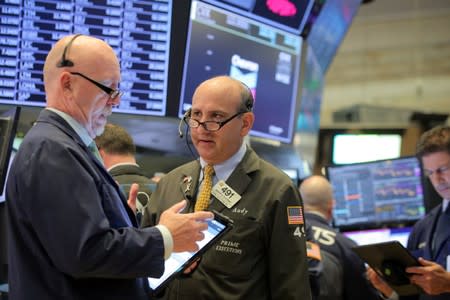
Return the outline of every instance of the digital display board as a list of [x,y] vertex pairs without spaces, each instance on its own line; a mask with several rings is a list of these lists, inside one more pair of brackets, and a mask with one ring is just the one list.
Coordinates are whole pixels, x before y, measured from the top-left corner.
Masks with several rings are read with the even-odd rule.
[[344,235],[353,240],[359,245],[365,245],[384,242],[393,241],[397,241],[401,243],[406,249],[407,243],[412,227],[402,227],[400,228],[385,228],[371,229],[355,231],[351,231],[343,232]]
[[314,4],[314,0],[235,0],[207,0],[205,1],[217,6],[227,7],[232,6],[238,10],[244,15],[250,16],[254,19],[293,33],[298,35],[302,32],[310,14],[310,12]]
[[21,107],[14,107],[0,115],[0,196],[1,194],[0,202],[5,195],[4,193],[6,184],[7,176],[9,169],[10,163],[14,154],[12,154],[13,146],[19,119]]
[[219,75],[228,75],[245,83],[252,91],[255,101],[254,109],[255,117],[255,122],[250,134],[256,136],[288,143],[292,141],[295,117],[296,104],[298,97],[301,53],[302,43],[301,37],[253,19],[228,10],[198,1],[192,1],[181,90],[179,118],[191,107],[193,93],[196,87],[204,80]]
[[303,79],[301,99],[298,111],[296,130],[294,137],[294,142],[303,160],[307,162],[307,167],[302,167],[301,178],[309,176],[311,172],[308,166],[314,166],[316,160],[317,146],[319,141],[320,119],[322,99],[325,82],[321,69],[313,52],[309,45],[305,44],[306,52],[304,56],[303,69]]
[[338,227],[357,226],[377,227],[391,223],[415,222],[425,215],[422,171],[419,160],[415,157],[402,157],[396,159],[354,164],[327,167],[327,176],[333,188],[334,198],[336,202],[333,214],[334,225]]
[[309,24],[311,27],[307,35],[307,40],[318,59],[320,65],[324,74],[326,73],[330,65],[336,54],[337,50],[341,44],[361,4],[361,0],[326,0],[324,4],[319,5],[320,9],[319,15],[313,20],[312,24]]
[[338,133],[333,136],[332,147],[332,164],[346,164],[364,162],[386,159],[391,159],[400,157],[401,153],[402,135],[393,133]]
[[42,74],[45,58],[54,43],[62,37],[72,33],[79,33],[93,36],[103,39],[113,47],[121,63],[122,79],[119,88],[124,91],[119,108],[115,108],[114,112],[161,116],[166,115],[167,99],[168,72],[172,8],[172,0],[144,1],[124,0],[49,0],[45,1],[23,0],[0,0],[0,103],[18,105],[45,106],[45,98]]

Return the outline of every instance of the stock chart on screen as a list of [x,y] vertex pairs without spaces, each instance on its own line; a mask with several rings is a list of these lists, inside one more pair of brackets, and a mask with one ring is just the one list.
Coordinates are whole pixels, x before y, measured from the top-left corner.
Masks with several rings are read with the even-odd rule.
[[331,166],[327,167],[327,175],[333,187],[334,196],[336,203],[334,211],[334,219],[335,225],[340,227],[364,225],[380,225],[392,223],[411,222],[419,219],[425,214],[424,201],[424,193],[422,183],[421,168],[418,159],[414,157],[401,157],[403,158],[345,165]]

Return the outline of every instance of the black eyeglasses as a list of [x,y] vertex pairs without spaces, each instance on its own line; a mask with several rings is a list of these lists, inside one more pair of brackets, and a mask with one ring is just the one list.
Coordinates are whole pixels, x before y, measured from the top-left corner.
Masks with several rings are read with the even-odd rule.
[[425,169],[424,172],[425,176],[430,177],[434,174],[441,175],[446,172],[450,171],[450,164],[448,164],[443,166],[442,166],[434,170],[429,170]]
[[107,93],[112,100],[123,94],[123,92],[118,89],[113,89],[102,84],[96,81],[81,73],[77,72],[70,72],[70,74],[80,76],[85,79],[92,83],[101,89],[106,93]]
[[197,128],[201,125],[206,130],[210,132],[214,132],[219,130],[226,124],[232,120],[236,117],[246,112],[247,111],[241,111],[227,119],[223,121],[209,121],[201,122],[197,120],[190,117],[185,118],[185,121],[190,128]]

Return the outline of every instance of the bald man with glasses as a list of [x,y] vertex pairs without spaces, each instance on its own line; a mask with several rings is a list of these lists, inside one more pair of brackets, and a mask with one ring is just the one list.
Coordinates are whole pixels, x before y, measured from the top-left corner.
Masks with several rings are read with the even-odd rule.
[[254,101],[250,89],[241,82],[228,76],[217,76],[203,82],[195,89],[191,108],[186,114],[184,120],[190,129],[190,138],[199,155],[198,159],[181,166],[165,175],[160,181],[150,200],[155,206],[146,210],[143,220],[143,226],[152,225],[151,213],[156,206],[157,220],[161,217],[160,213],[181,199],[189,199],[187,211],[202,210],[216,210],[226,215],[234,221],[234,228],[211,249],[204,254],[196,270],[186,278],[175,279],[166,290],[164,299],[200,300],[205,299],[257,299],[261,300],[278,299],[288,300],[292,299],[305,300],[311,299],[310,285],[308,279],[304,224],[302,204],[298,190],[289,177],[277,168],[260,158],[244,141],[252,127],[255,116],[252,111]]
[[140,230],[131,207],[135,207],[137,185],[133,185],[127,202],[118,185],[104,167],[93,139],[102,133],[114,105],[119,105],[121,93],[118,88],[120,77],[119,62],[112,48],[101,40],[86,35],[73,35],[62,38],[50,51],[44,65],[44,83],[46,94],[47,106],[40,114],[35,124],[26,135],[17,153],[9,174],[6,196],[9,218],[9,298],[17,300],[40,299],[149,299],[150,292],[147,277],[160,277],[164,270],[164,261],[172,252],[193,251],[198,249],[197,241],[203,240],[206,220],[214,216],[209,212],[179,214],[186,204],[184,200],[176,203],[162,214],[158,225]]

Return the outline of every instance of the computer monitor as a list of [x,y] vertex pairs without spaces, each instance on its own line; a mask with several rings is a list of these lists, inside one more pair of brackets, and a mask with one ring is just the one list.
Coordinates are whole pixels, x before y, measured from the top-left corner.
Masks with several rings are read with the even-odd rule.
[[314,53],[309,45],[305,44],[306,53],[304,53],[304,60],[302,63],[303,76],[301,101],[299,106],[296,130],[294,138],[296,146],[296,148],[301,155],[302,159],[307,162],[310,166],[313,166],[317,160],[317,149],[319,142],[321,107],[325,83],[325,79]]
[[6,180],[9,167],[11,154],[14,140],[17,128],[21,107],[14,107],[0,115],[0,191],[2,196],[4,193],[5,182]]
[[385,242],[390,241],[397,241],[401,243],[405,248],[407,245],[407,243],[412,227],[401,227],[399,228],[381,228],[364,230],[341,232],[346,236],[353,240],[359,245],[365,245],[369,244]]
[[291,144],[293,135],[297,100],[299,96],[299,81],[302,41],[300,36],[270,25],[246,15],[240,14],[240,10],[230,10],[199,1],[192,1],[187,36],[186,49],[180,100],[179,117],[183,116],[186,111],[191,107],[193,94],[196,87],[203,81],[217,75],[228,75],[243,82],[250,88],[255,100],[253,111],[255,115],[255,122],[250,134],[254,136],[275,140]]
[[298,187],[299,183],[299,173],[297,169],[293,168],[282,168],[281,170],[289,176],[289,177],[292,181],[295,186]]
[[228,7],[232,6],[239,10],[243,13],[253,17],[253,18],[296,34],[301,34],[307,21],[314,4],[314,0],[302,0],[278,1],[256,0],[247,1],[239,0],[205,0],[205,1],[217,6]]
[[312,48],[317,57],[323,73],[326,74],[327,71],[336,54],[338,49],[342,42],[361,4],[361,0],[328,0],[324,1],[320,1],[318,16],[313,15],[314,19],[310,20],[310,24],[307,25],[308,32],[301,34],[306,38],[308,43]]
[[334,224],[342,229],[349,228],[378,228],[384,225],[412,223],[423,217],[425,213],[423,180],[420,162],[416,157],[403,157],[396,159],[354,164],[327,166],[326,173],[329,180],[332,185],[334,198],[336,203],[333,214]]
[[162,116],[166,114],[167,100],[169,59],[172,11],[172,1],[66,1],[44,0],[42,1],[1,1],[0,18],[0,103],[41,107],[45,106],[45,96],[42,71],[46,56],[53,44],[63,36],[74,33],[79,33],[93,36],[103,39],[111,45],[120,59],[122,78],[119,88],[124,91],[120,105],[112,111],[116,112],[156,116]]
[[362,133],[338,133],[333,136],[332,141],[332,155],[331,164],[346,164],[372,161],[386,159],[392,159],[400,157],[401,153],[402,137],[401,133]]

